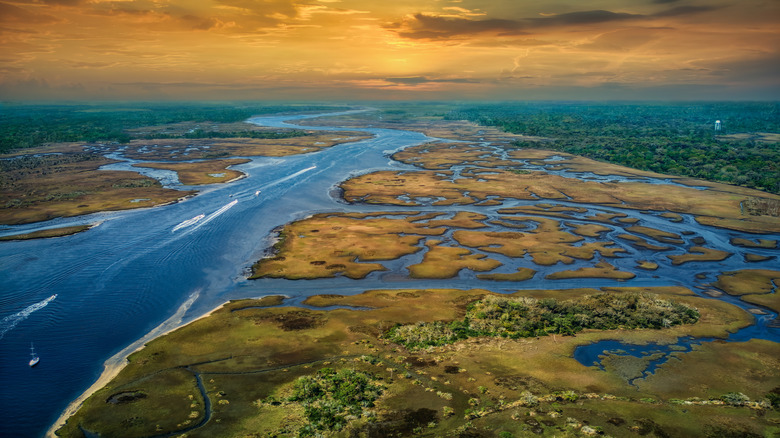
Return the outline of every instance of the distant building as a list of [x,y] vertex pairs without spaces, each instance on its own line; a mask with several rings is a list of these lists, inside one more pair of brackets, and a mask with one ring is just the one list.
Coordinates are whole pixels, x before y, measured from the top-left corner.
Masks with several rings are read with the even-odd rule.
[[715,131],[720,131],[721,129],[721,121],[716,119],[714,127]]

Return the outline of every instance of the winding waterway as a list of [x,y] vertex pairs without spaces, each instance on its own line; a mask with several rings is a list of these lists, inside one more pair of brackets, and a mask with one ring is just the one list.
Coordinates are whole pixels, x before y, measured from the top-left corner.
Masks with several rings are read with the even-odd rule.
[[[337,197],[336,185],[350,176],[376,170],[414,168],[389,159],[390,152],[436,139],[411,131],[369,128],[372,139],[335,146],[313,153],[280,158],[252,158],[250,162],[236,167],[248,176],[228,184],[202,187],[200,195],[163,207],[104,213],[0,229],[4,236],[48,227],[100,223],[95,229],[63,238],[0,243],[0,436],[42,436],[67,405],[95,382],[109,357],[119,361],[140,342],[204,314],[228,300],[274,294],[288,295],[292,304],[318,293],[350,294],[383,287],[434,288],[438,287],[491,288],[498,292],[526,289],[622,285],[654,286],[682,285],[693,289],[712,280],[717,272],[747,268],[739,253],[719,263],[689,263],[684,269],[705,274],[706,279],[695,280],[693,275],[679,276],[681,268],[658,256],[659,269],[626,283],[601,280],[544,280],[543,274],[523,283],[490,283],[476,279],[474,272],[464,271],[453,280],[409,280],[400,267],[422,257],[422,252],[387,264],[391,271],[371,274],[364,280],[351,280],[343,277],[310,281],[292,281],[275,279],[245,280],[246,269],[269,248],[275,227],[317,212],[411,210],[407,208],[346,204]],[[586,206],[593,211],[619,212],[643,220],[643,224],[674,232],[694,230],[711,248],[738,251],[728,243],[731,237],[775,239],[779,236],[748,235],[699,225],[688,215],[678,224],[655,215],[627,209]],[[780,340],[779,330],[766,324],[777,315],[769,312],[754,326],[741,332],[741,339],[755,337]],[[250,122],[273,127],[290,127],[286,122],[315,116],[256,117]],[[423,206],[422,211],[476,211],[498,219],[497,211],[473,206],[443,207]],[[635,273],[636,250],[609,262]],[[33,369],[27,365],[30,342],[34,342],[42,362]],[[507,264],[501,272],[513,272],[519,263],[491,254]],[[776,261],[751,263],[749,268],[771,268]],[[501,206],[528,205],[537,201],[513,201]],[[750,249],[751,253],[776,255],[770,250]],[[575,269],[587,264],[578,261],[564,269]]]

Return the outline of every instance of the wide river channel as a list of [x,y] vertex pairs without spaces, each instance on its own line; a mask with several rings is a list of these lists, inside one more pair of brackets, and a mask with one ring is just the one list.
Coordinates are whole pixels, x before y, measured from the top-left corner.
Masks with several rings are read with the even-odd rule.
[[[334,146],[314,153],[280,158],[253,157],[251,162],[236,167],[248,176],[228,184],[197,187],[202,193],[179,203],[159,207],[97,214],[21,226],[0,228],[0,236],[59,226],[100,223],[96,228],[73,236],[26,241],[0,242],[0,437],[42,437],[67,406],[97,380],[107,365],[121,361],[126,354],[152,337],[201,316],[228,300],[278,294],[289,295],[294,303],[316,293],[350,294],[378,288],[482,287],[505,293],[527,289],[625,285],[681,285],[695,289],[693,274],[682,276],[665,261],[658,270],[625,283],[600,280],[545,281],[541,275],[528,282],[492,287],[466,271],[453,280],[410,280],[389,262],[390,272],[372,274],[362,281],[339,278],[310,281],[246,280],[247,269],[271,247],[274,228],[317,212],[411,210],[404,208],[346,204],[338,196],[337,184],[353,175],[379,170],[411,170],[415,168],[389,159],[391,152],[437,139],[410,131],[367,128],[373,139]],[[599,211],[618,211],[644,220],[643,224],[673,231],[692,230],[705,237],[710,247],[732,251],[730,237],[778,239],[776,235],[750,235],[701,226],[689,217],[677,225],[655,215],[614,208]],[[776,315],[768,311],[754,326],[741,332],[739,340],[755,337],[780,341],[780,331],[766,324]],[[316,116],[254,117],[250,122],[273,127],[298,127],[284,123]],[[710,282],[717,271],[747,269],[739,254],[710,267]],[[636,271],[633,256],[610,260],[613,265]],[[42,360],[34,369],[28,366],[31,341]],[[477,207],[425,207],[423,211],[484,210]],[[749,268],[770,268],[774,262],[753,263]],[[204,215],[192,225],[173,230],[186,221]],[[757,254],[775,255],[776,251],[750,250]],[[156,174],[163,182],[170,175]],[[573,177],[594,177],[590,175],[566,175]],[[577,269],[579,262],[566,269]]]

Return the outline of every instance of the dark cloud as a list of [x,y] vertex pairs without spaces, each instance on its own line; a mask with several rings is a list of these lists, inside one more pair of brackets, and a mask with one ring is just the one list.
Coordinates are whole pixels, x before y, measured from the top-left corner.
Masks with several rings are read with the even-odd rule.
[[[413,21],[404,23],[408,29],[398,31],[400,36],[415,39],[428,39],[447,38],[458,35],[482,33],[486,32],[497,33],[504,35],[519,35],[527,33],[523,30],[524,24],[518,21],[499,19],[475,20],[460,18],[433,16],[419,13],[414,15]],[[389,27],[404,29],[405,26],[397,23]]]
[[624,13],[619,13],[603,10],[593,10],[589,11],[584,11],[567,13],[541,18],[536,18],[529,20],[537,27],[543,27],[563,25],[579,25],[598,24],[608,22],[629,20],[643,18],[643,15]]
[[86,2],[86,0],[16,0],[12,3],[21,4],[34,5],[65,6],[77,6]]
[[55,5],[72,6],[76,6],[84,2],[81,0],[43,0],[40,2],[49,5]]
[[215,28],[219,23],[216,19],[208,17],[200,17],[192,15],[185,15],[180,18],[184,21],[191,24],[191,28],[195,30],[209,30]]
[[560,26],[572,26],[598,24],[609,22],[639,19],[645,16],[625,13],[619,13],[603,10],[592,10],[561,14],[547,17],[515,20],[498,19],[473,20],[465,18],[442,17],[419,13],[414,15],[412,20],[401,23],[395,23],[387,28],[396,29],[400,36],[415,39],[428,39],[449,38],[454,36],[487,33],[494,33],[501,36],[523,35],[531,33],[535,30],[542,28]]
[[688,15],[696,14],[700,13],[707,12],[719,9],[718,7],[704,6],[681,6],[673,8],[653,14],[653,17],[672,17]]
[[767,82],[773,84],[775,91],[780,91],[780,78],[777,74],[780,69],[780,58],[773,56],[764,57],[745,60],[722,62],[700,62],[696,65],[710,71],[713,76],[724,78],[730,82],[739,83],[754,83]]
[[479,83],[471,79],[464,78],[442,79],[432,79],[422,76],[417,76],[415,77],[404,77],[384,78],[385,81],[397,84],[408,85],[415,85],[427,83]]
[[50,15],[48,15],[29,11],[26,9],[9,4],[0,2],[0,22],[18,22],[38,24],[58,22],[60,20]]
[[[679,6],[650,15],[613,12],[606,10],[593,10],[572,12],[543,17],[525,18],[515,20],[505,19],[489,19],[477,20],[468,18],[439,16],[422,13],[416,14],[402,23],[394,23],[385,27],[397,32],[402,37],[413,39],[441,39],[467,35],[487,33],[501,36],[524,35],[534,33],[541,29],[554,27],[577,26],[582,26],[639,20],[660,17],[674,17],[695,14],[714,10],[718,7],[702,6]],[[667,3],[671,1],[661,0]]]
[[114,62],[99,62],[101,61],[93,62],[79,62],[73,61],[68,63],[74,68],[83,69],[97,69],[111,67],[118,64]]

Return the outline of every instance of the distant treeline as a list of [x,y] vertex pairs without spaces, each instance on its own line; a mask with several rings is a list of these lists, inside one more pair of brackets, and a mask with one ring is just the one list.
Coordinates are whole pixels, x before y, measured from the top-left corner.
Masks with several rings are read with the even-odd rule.
[[[278,113],[295,113],[333,110],[335,107],[321,106],[254,105],[180,104],[126,104],[113,106],[71,105],[0,105],[0,153],[6,153],[14,149],[33,147],[48,143],[73,141],[96,142],[116,141],[121,143],[130,141],[134,136],[125,131],[129,129],[189,121],[226,123],[239,122],[255,115]],[[218,136],[223,137],[229,134],[219,133]]]
[[308,132],[299,130],[271,131],[235,131],[231,132],[215,131],[205,131],[201,129],[197,129],[180,135],[176,134],[171,134],[157,133],[140,136],[140,138],[149,139],[159,139],[182,138],[193,139],[216,138],[245,138],[268,139],[272,139],[289,138],[310,135]]
[[[518,141],[515,146],[557,150],[639,169],[741,185],[780,194],[780,143],[759,141],[749,138],[740,140],[723,138],[729,134],[765,132],[780,133],[780,103],[719,103],[677,104],[539,103],[512,103],[464,106],[445,115],[445,119],[473,121],[486,126],[496,126],[513,133],[546,137],[552,141],[542,143]],[[721,121],[722,131],[716,132],[714,128],[716,119]]]

